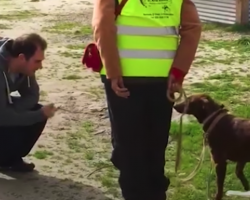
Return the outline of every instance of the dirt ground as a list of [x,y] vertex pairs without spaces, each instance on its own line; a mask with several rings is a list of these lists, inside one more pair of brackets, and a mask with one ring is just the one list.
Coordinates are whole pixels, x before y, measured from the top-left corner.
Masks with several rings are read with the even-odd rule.
[[[93,4],[93,0],[45,0],[41,1],[37,0],[0,0],[0,36],[14,38],[24,33],[35,32],[40,33],[47,40],[49,45],[44,63],[44,68],[38,72],[37,76],[41,89],[41,103],[54,103],[62,108],[58,112],[55,117],[49,121],[43,134],[28,159],[36,164],[37,172],[25,175],[12,174],[10,175],[0,174],[0,200],[91,200],[95,199],[100,200],[104,200],[110,198],[107,191],[103,185],[112,185],[113,183],[96,174],[93,179],[86,176],[95,169],[101,163],[107,163],[110,153],[109,122],[106,116],[106,109],[105,98],[102,85],[97,75],[90,72],[81,66],[81,56],[84,44],[91,40],[91,34],[80,34],[83,32],[90,32],[89,26],[91,19]],[[187,82],[194,82],[211,73],[211,69],[215,72],[220,71],[227,68],[220,64],[220,67],[214,65],[212,69],[208,68],[203,69],[193,68],[187,78]],[[72,29],[81,29],[81,31],[76,30],[75,34],[67,34]],[[53,31],[49,31],[51,26],[57,26]],[[85,27],[83,31],[81,27]]]
[[[87,145],[97,148],[95,144],[98,140],[88,142],[88,144],[81,144],[74,141],[74,137],[80,129],[94,126],[91,119],[94,123],[105,105],[104,99],[98,99],[98,95],[95,91],[99,89],[100,83],[92,73],[83,70],[80,62],[82,50],[74,52],[78,55],[78,58],[66,57],[59,53],[63,51],[70,51],[63,46],[74,44],[85,43],[89,38],[82,37],[74,38],[70,36],[51,34],[45,31],[41,32],[43,28],[51,25],[53,20],[64,21],[77,21],[83,24],[89,24],[91,16],[92,1],[66,0],[50,0],[34,2],[23,0],[0,0],[0,36],[14,38],[24,33],[35,32],[39,33],[47,39],[49,46],[44,64],[44,69],[38,72],[38,80],[41,87],[41,99],[43,103],[53,102],[57,105],[62,107],[54,118],[49,121],[44,133],[28,158],[36,164],[37,173],[25,175],[12,174],[8,175],[1,174],[0,183],[0,199],[5,200],[60,200],[77,200],[98,199],[103,200],[107,198],[97,182],[86,178],[86,175],[93,169],[85,164],[84,157],[86,154],[74,151],[77,144],[81,147],[83,152],[88,150]],[[64,76],[77,74],[78,80],[73,80],[65,79]],[[103,127],[99,132],[105,132]],[[99,131],[95,126],[95,131]],[[95,137],[94,132],[92,137]]]

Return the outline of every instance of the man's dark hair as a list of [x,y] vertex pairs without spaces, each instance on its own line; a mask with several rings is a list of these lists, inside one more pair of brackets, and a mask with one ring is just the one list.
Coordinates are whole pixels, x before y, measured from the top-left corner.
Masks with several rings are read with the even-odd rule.
[[14,40],[9,42],[9,44],[7,44],[7,50],[10,54],[10,56],[14,57],[18,57],[19,54],[24,54],[26,60],[29,60],[35,53],[38,48],[39,48],[43,51],[45,51],[47,48],[47,44],[46,40],[39,35],[35,33],[29,33],[31,34],[26,34],[22,35]]

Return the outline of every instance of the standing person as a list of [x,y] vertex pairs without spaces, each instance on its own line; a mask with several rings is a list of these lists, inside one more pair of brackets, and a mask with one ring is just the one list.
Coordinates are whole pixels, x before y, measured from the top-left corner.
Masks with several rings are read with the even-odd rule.
[[182,85],[183,79],[188,72],[196,53],[201,33],[201,25],[195,5],[191,0],[163,0],[159,1],[139,0],[128,0],[116,20],[114,15],[115,5],[115,0],[95,0],[92,23],[94,32],[94,38],[104,66],[101,71],[102,80],[105,87],[112,129],[113,149],[111,161],[120,172],[119,182],[124,200],[165,200],[170,181],[164,176],[165,152],[168,142],[173,103],[168,100],[166,94],[168,90],[174,92],[177,84]]
[[[42,68],[42,62],[44,59],[44,52],[47,47],[47,43],[42,37],[37,34],[26,34],[14,39],[2,38],[0,41],[0,170],[9,170],[23,172],[28,172],[33,170],[35,166],[33,163],[26,163],[23,159],[30,151],[40,136],[46,124],[47,119],[53,116],[56,110],[56,108],[52,104],[45,106],[38,104],[39,98],[39,87],[35,77],[35,73],[37,70]],[[9,95],[12,91],[18,91],[22,97],[13,97]]]

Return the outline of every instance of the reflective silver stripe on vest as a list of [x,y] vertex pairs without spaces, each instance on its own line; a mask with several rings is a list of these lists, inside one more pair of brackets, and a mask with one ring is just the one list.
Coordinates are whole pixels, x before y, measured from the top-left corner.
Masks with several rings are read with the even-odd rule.
[[131,26],[117,25],[117,34],[124,35],[141,35],[148,36],[152,35],[156,36],[165,35],[178,35],[179,31],[179,28],[177,27],[141,27]]
[[158,50],[119,50],[119,54],[121,58],[131,58],[154,59],[173,59],[176,53],[176,51]]

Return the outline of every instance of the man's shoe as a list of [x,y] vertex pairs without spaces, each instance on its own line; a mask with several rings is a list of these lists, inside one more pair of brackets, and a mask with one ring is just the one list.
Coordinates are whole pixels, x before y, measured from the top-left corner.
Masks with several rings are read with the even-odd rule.
[[25,162],[22,158],[21,160],[12,164],[6,165],[0,165],[0,171],[8,171],[21,172],[25,173],[26,172],[32,172],[34,170],[35,166],[33,163],[29,163]]
[[34,163],[30,163],[23,161],[21,162],[16,164],[11,166],[11,168],[10,166],[11,171],[20,172],[32,172],[34,170],[35,166],[35,165]]

